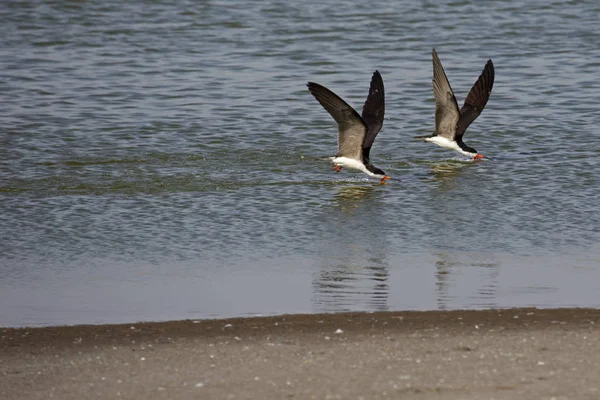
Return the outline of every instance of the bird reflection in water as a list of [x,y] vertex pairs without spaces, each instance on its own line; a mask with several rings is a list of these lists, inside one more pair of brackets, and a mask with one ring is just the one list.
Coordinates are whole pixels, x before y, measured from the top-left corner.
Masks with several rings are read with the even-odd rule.
[[359,310],[378,311],[384,311],[388,310],[389,285],[388,287],[389,269],[383,260],[372,260],[371,265],[358,266],[354,265],[340,265],[329,267],[325,267],[314,277],[313,284],[314,306],[317,312],[338,312]]
[[351,211],[361,206],[365,201],[369,201],[377,191],[375,185],[361,185],[359,186],[346,186],[340,187],[338,191],[334,196],[334,206],[344,211]]
[[360,185],[358,186],[344,186],[340,187],[334,198],[339,201],[361,200],[373,194],[375,187],[374,185]]
[[324,248],[323,253],[327,255],[327,259],[323,260],[320,271],[315,273],[313,280],[313,307],[319,312],[338,312],[356,310],[382,311],[388,309],[388,288],[389,268],[386,252],[387,242],[385,233],[379,228],[385,215],[381,213],[381,185],[362,184],[357,186],[341,186],[334,195],[331,208],[322,217],[321,223],[328,227],[328,231],[332,233],[328,239],[320,242]]
[[464,171],[476,164],[472,162],[453,161],[449,161],[444,163],[438,163],[431,165],[431,175],[433,176],[434,180],[440,183],[449,183],[451,182]]
[[497,307],[497,293],[499,264],[492,262],[481,262],[472,260],[466,263],[456,259],[445,253],[440,253],[435,264],[436,297],[438,309],[443,310],[454,308],[474,307],[479,308],[492,308]]

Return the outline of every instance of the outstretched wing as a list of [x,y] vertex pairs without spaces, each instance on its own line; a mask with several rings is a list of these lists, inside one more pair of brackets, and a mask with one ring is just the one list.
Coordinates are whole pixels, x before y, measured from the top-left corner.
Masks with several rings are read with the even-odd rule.
[[309,81],[307,85],[310,92],[329,113],[338,124],[338,157],[344,156],[362,161],[362,147],[367,131],[367,126],[358,113],[342,99],[330,90],[323,86]]
[[465,100],[464,104],[460,111],[460,116],[457,128],[457,137],[462,137],[468,127],[480,114],[486,105],[492,90],[495,76],[494,66],[493,65],[492,60],[488,60],[480,76],[471,89]]
[[435,109],[435,131],[437,135],[446,137],[451,140],[455,139],[456,130],[460,115],[456,99],[435,49],[432,49],[433,65],[433,91],[436,102]]
[[368,160],[369,156],[370,150],[377,135],[381,129],[384,121],[385,101],[384,84],[380,73],[376,70],[372,77],[368,96],[363,106],[362,114],[362,118],[367,127],[367,133],[363,145],[363,157]]

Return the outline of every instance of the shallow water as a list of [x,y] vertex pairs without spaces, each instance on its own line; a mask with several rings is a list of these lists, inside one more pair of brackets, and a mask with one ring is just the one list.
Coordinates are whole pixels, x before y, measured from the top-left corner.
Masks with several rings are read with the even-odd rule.
[[[23,1],[0,5],[0,104],[0,326],[120,322],[305,312],[510,307],[600,306],[600,163],[600,99],[597,3],[576,1],[398,2],[289,4],[285,2],[122,2],[111,1],[61,2]],[[360,111],[374,70],[381,71],[386,87],[386,120],[371,152],[373,162],[395,179],[384,186],[358,172],[333,172],[326,158],[336,150],[336,124],[304,87],[309,80],[325,84]],[[431,47],[436,47],[460,105],[489,57],[495,62],[496,80],[487,108],[468,130],[464,141],[489,158],[472,164],[452,152],[410,138],[433,131]]]

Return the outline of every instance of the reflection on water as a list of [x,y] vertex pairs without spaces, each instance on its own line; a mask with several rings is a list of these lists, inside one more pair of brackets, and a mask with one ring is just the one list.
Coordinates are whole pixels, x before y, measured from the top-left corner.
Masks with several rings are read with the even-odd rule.
[[435,181],[439,183],[439,189],[444,190],[449,190],[456,187],[455,180],[458,176],[469,168],[476,164],[469,161],[449,161],[442,163],[438,163],[431,165],[431,175]]
[[473,306],[479,308],[492,308],[498,305],[497,292],[499,264],[491,261],[483,262],[475,260],[459,260],[447,253],[437,253],[438,259],[435,264],[436,300],[438,308],[442,310],[454,308],[453,305],[465,298],[468,299]]
[[[360,185],[338,187],[333,196],[333,209],[328,213],[324,222],[330,225],[332,236],[331,241],[323,244],[328,249],[323,251],[326,256],[319,271],[314,274],[313,283],[313,305],[318,312],[336,312],[353,310],[357,304],[362,304],[361,308],[372,310],[388,310],[388,287],[389,267],[386,254],[387,248],[387,240],[377,235],[373,235],[371,229],[382,216],[380,210],[383,205],[380,197],[381,185],[364,183]],[[367,219],[370,226],[364,226],[366,215],[372,216]]]
[[383,311],[388,310],[388,302],[389,288],[388,284],[389,268],[383,258],[370,258],[371,265],[353,265],[353,264],[324,267],[313,279],[313,305],[316,312],[338,312],[354,310],[357,306],[363,309],[373,311]]
[[351,186],[343,186],[338,189],[334,196],[334,205],[344,211],[351,211],[359,207],[363,201],[368,201],[370,197],[374,196],[376,186],[363,183],[361,185]]
[[446,309],[447,300],[449,296],[448,291],[451,285],[452,279],[451,272],[451,268],[456,264],[448,260],[446,255],[441,255],[440,257],[441,259],[435,262],[436,273],[435,271],[436,280],[437,304],[439,309]]
[[[429,296],[435,301],[435,308],[442,310],[455,309],[459,305],[475,308],[498,308],[502,303],[499,291],[499,274],[501,263],[491,259],[482,259],[480,255],[469,258],[448,252],[438,252],[433,260],[433,265],[425,263],[420,266],[421,271],[426,271],[430,278],[435,284],[431,293],[423,289],[416,292],[407,290],[406,286],[420,286],[417,281],[411,282],[419,275],[409,268],[395,269],[395,278],[392,282],[390,275],[391,268],[388,259],[384,256],[366,257],[360,254],[359,248],[348,246],[345,262],[335,264],[323,265],[318,272],[313,273],[313,307],[315,312],[339,312],[359,309],[371,311],[390,310],[390,297],[399,297],[413,296],[413,301],[425,302]],[[535,286],[520,289],[520,293],[535,294],[541,293]]]

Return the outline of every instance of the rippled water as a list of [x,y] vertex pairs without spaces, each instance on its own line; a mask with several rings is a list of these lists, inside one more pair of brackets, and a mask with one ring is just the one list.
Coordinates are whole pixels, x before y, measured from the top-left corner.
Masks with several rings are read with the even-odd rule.
[[[600,131],[600,30],[597,20],[600,4],[580,1],[396,2],[273,2],[41,1],[4,2],[0,7],[0,205],[0,326],[115,322],[305,312],[506,307],[600,306]],[[373,162],[397,180],[383,186],[359,173],[332,171],[327,159],[336,149],[336,124],[304,87],[309,79],[328,86],[360,111],[374,69],[381,71],[386,87],[386,121],[371,153]],[[487,108],[468,130],[464,140],[490,159],[478,163],[465,162],[456,154],[410,138],[433,130],[431,47],[436,47],[460,105],[489,57],[495,62],[496,80]]]

